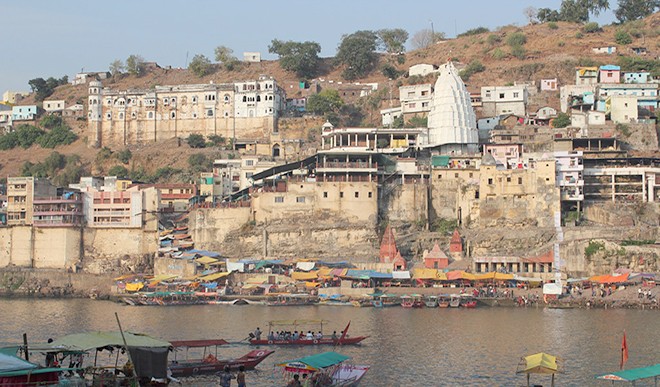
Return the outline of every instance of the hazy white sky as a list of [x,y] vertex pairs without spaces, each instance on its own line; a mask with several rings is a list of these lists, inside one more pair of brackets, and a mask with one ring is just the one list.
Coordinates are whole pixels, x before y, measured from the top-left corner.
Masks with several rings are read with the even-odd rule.
[[[562,0],[421,0],[410,2],[387,0],[337,0],[331,1],[271,0],[233,1],[211,0],[116,0],[111,2],[88,0],[32,0],[4,2],[0,7],[0,17],[3,34],[0,62],[0,92],[7,90],[29,90],[28,79],[42,77],[72,75],[80,71],[106,71],[110,62],[138,53],[148,60],[175,67],[186,67],[186,58],[201,53],[213,60],[213,49],[220,44],[230,47],[239,59],[244,51],[260,51],[264,59],[276,59],[266,52],[272,39],[319,42],[322,48],[322,56],[334,56],[342,35],[365,29],[403,28],[412,35],[419,30],[432,27],[450,36],[481,25],[490,28],[510,24],[525,25],[526,21],[522,11],[528,6],[558,8]],[[597,19],[601,24],[613,22],[612,12],[608,11]]]

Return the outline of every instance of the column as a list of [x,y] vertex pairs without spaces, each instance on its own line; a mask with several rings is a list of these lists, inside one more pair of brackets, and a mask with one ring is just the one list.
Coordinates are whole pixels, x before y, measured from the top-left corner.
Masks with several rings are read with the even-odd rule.
[[612,190],[611,197],[613,204],[615,201],[615,195],[616,191],[615,180],[615,176],[613,173],[611,176],[611,188]]

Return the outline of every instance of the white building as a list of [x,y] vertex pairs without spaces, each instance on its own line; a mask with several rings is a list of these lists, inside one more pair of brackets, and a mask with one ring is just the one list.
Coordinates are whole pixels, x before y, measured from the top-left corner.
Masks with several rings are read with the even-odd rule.
[[258,63],[261,62],[261,56],[260,52],[244,52],[243,55],[243,61],[246,62]]
[[556,164],[556,181],[557,185],[560,189],[560,201],[580,202],[584,201],[584,180],[583,173],[584,169],[583,160],[583,155],[582,151],[560,151],[554,153]]
[[408,75],[411,76],[425,76],[429,74],[438,72],[438,68],[436,66],[429,64],[419,64],[409,67]]
[[584,129],[590,126],[600,126],[605,125],[606,121],[606,117],[605,112],[598,111],[592,110],[583,111],[577,110],[571,110],[571,126],[580,128]]
[[635,96],[615,95],[610,97],[606,103],[606,107],[609,101],[609,108],[611,120],[615,123],[627,123],[636,122],[638,118],[638,110],[637,97]]
[[402,109],[399,105],[399,107],[390,108],[386,109],[383,109],[380,111],[382,120],[382,125],[383,127],[387,127],[391,124],[398,118],[402,115]]
[[399,89],[399,97],[401,105],[401,108],[404,119],[416,115],[425,115],[431,110],[430,105],[433,91],[431,84],[421,84],[417,85],[413,85],[401,86]]
[[246,117],[250,118],[255,117],[261,117],[276,116],[284,107],[286,102],[278,88],[274,79],[270,78],[261,77],[258,81],[237,82],[234,84],[235,90],[235,118]]
[[525,116],[526,112],[526,106],[528,99],[528,92],[526,86],[521,85],[515,86],[487,86],[481,88],[481,92],[484,116],[492,116],[506,114],[512,114],[518,116]]
[[540,90],[543,91],[556,91],[558,88],[558,82],[557,78],[553,78],[551,79],[541,79],[540,84]]
[[63,100],[44,100],[43,103],[43,109],[47,112],[60,112],[64,110],[65,108],[65,101]]
[[475,113],[472,106],[469,92],[453,64],[449,62],[439,69],[440,74],[435,84],[434,93],[428,118],[428,147],[442,146],[441,152],[449,151],[470,152],[475,150],[479,140]]

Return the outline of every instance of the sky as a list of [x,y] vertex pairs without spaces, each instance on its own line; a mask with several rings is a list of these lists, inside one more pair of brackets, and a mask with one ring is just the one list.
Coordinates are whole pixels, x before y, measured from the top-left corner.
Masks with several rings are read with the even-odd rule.
[[[244,51],[260,51],[263,59],[278,59],[267,51],[272,39],[317,42],[322,46],[321,57],[333,57],[342,36],[360,30],[376,30],[386,28],[403,28],[412,36],[415,32],[432,27],[450,37],[480,25],[489,28],[512,24],[523,26],[527,22],[522,10],[532,5],[537,8],[558,8],[562,0],[419,0],[407,3],[400,0],[334,0],[330,1],[308,0],[253,0],[249,1],[193,0],[182,1],[166,0],[116,0],[111,2],[84,0],[32,0],[5,2],[0,7],[3,35],[0,59],[0,90],[29,91],[28,80],[35,78],[61,77],[68,74],[70,80],[80,71],[107,71],[110,63],[117,59],[125,60],[130,54],[137,54],[162,66],[184,67],[195,54],[202,54],[213,60],[215,47],[222,45],[234,49],[234,55],[241,59]],[[611,9],[593,20],[605,24],[613,22],[614,18]]]

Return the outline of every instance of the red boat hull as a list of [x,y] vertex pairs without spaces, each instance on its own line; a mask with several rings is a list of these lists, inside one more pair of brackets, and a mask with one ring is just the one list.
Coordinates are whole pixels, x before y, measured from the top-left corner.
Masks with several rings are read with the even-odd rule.
[[346,337],[342,339],[338,339],[326,338],[310,340],[306,339],[292,340],[269,340],[265,339],[259,340],[254,339],[250,340],[250,345],[353,345],[358,344],[369,336],[358,336],[356,337]]
[[223,360],[219,359],[209,360],[203,360],[201,359],[189,361],[174,361],[170,362],[169,367],[171,369],[173,377],[183,377],[207,374],[211,374],[222,371],[225,366],[229,366],[232,371],[237,371],[240,366],[244,366],[246,370],[252,370],[267,357],[275,351],[261,350],[254,350],[237,359],[229,359]]

